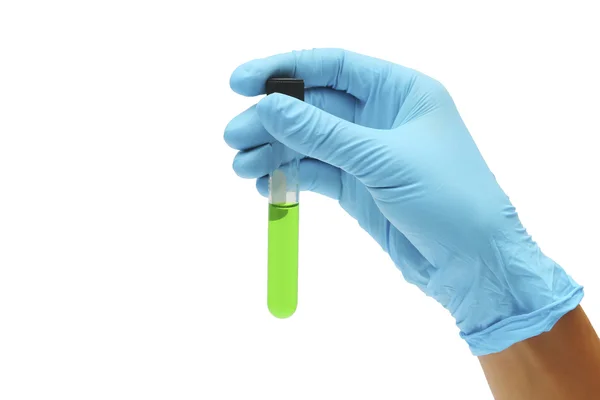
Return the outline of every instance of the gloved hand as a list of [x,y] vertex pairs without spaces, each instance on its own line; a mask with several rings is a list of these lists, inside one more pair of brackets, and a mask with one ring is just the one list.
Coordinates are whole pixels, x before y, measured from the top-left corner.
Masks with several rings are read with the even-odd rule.
[[280,94],[269,95],[233,119],[225,129],[225,142],[238,151],[232,167],[241,178],[257,178],[258,192],[267,196],[268,173],[298,153],[303,157],[300,163],[300,189],[314,191],[333,198],[382,246],[407,280],[435,299],[453,315],[462,336],[475,356],[498,352],[517,342],[549,330],[560,317],[577,306],[583,297],[583,289],[556,263],[544,254],[523,227],[515,209],[486,164],[463,122],[451,97],[439,82],[414,70],[381,60],[338,49],[318,49],[277,55],[251,61],[238,67],[231,76],[230,85],[235,92],[245,96],[256,96],[264,93],[266,80],[274,75],[304,78],[306,86],[305,102]]

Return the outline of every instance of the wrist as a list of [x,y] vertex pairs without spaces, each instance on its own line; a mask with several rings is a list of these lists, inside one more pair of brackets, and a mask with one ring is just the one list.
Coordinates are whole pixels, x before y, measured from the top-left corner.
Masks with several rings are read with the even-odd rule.
[[460,307],[454,314],[457,320],[457,324],[461,330],[460,334],[475,355],[483,355],[501,351],[516,343],[550,330],[561,317],[578,306],[584,296],[583,287],[574,281],[561,266],[542,253],[538,246],[533,243],[518,247],[496,242],[496,265],[485,262],[481,267],[478,285],[466,295]]
[[600,383],[597,378],[600,370],[600,344],[598,337],[581,307],[576,307],[573,311],[566,313],[554,326],[550,331],[520,342],[499,353],[480,357],[481,363],[495,398],[516,400],[523,399],[584,399],[597,398],[600,393]]

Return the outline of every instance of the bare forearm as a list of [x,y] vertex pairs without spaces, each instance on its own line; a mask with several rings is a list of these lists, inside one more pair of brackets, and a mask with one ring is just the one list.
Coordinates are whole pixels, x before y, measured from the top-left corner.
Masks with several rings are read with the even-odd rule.
[[516,344],[499,353],[478,357],[496,400],[591,400],[600,398],[600,340],[581,307],[578,307],[558,321],[551,331]]

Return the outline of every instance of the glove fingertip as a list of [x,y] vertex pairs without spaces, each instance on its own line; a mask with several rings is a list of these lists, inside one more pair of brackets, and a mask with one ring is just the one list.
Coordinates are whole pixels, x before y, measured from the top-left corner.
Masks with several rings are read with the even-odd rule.
[[224,130],[223,135],[223,139],[228,146],[234,149],[237,149],[236,142],[236,136],[238,124],[237,119],[234,118],[227,124]]
[[271,132],[273,117],[279,111],[280,107],[280,97],[284,96],[278,93],[273,93],[273,94],[266,96],[259,101],[256,105],[256,112],[260,120],[267,130]]
[[260,195],[264,197],[268,197],[268,176],[264,176],[262,177],[257,179],[256,182],[256,188]]
[[254,72],[252,68],[251,69],[248,62],[239,66],[234,70],[230,77],[229,84],[231,89],[235,92],[241,95],[250,97],[259,95],[264,93],[264,83]]
[[279,93],[273,93],[267,96],[266,96],[259,101],[256,105],[256,110],[259,116],[260,117],[265,116],[272,112],[277,105],[278,101],[283,95]]
[[272,93],[259,101],[256,106],[256,112],[263,123],[268,120],[273,119],[276,115],[278,118],[291,119],[295,114],[289,112],[292,107],[301,107],[306,104],[306,103],[287,95],[279,93]]
[[286,145],[291,145],[284,139],[289,135],[291,127],[294,127],[302,119],[304,102],[280,93],[274,93],[265,97],[258,102],[256,106],[256,112],[264,128],[274,137],[278,140],[284,141]]

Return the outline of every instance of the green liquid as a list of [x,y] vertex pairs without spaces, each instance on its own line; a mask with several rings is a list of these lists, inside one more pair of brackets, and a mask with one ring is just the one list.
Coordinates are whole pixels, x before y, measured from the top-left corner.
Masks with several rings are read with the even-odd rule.
[[286,318],[294,314],[297,306],[298,274],[298,249],[299,227],[299,206],[297,202],[293,204],[269,204],[268,249],[268,306],[270,313],[279,318]]

